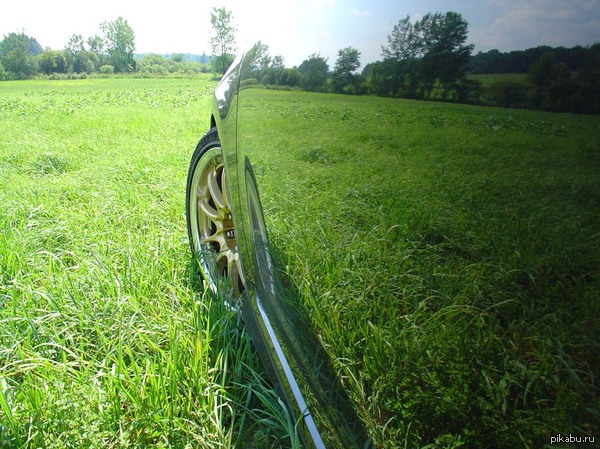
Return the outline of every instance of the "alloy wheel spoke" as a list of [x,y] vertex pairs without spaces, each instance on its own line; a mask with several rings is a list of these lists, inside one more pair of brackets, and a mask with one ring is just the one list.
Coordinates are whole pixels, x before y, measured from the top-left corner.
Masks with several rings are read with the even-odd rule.
[[221,210],[225,208],[225,204],[222,190],[218,183],[217,174],[217,169],[215,168],[208,173],[207,182],[209,191],[212,198],[214,202],[216,207]]
[[219,215],[218,211],[211,206],[208,202],[207,200],[204,200],[200,202],[200,208],[211,220],[215,221],[219,219]]
[[221,277],[226,278],[227,289],[231,289],[235,298],[241,297],[244,287],[244,280],[235,237],[235,230],[230,207],[229,194],[226,175],[221,154],[214,150],[210,150],[200,162],[194,185],[195,199],[191,207],[195,207],[196,229],[195,235],[198,250],[203,252],[203,267],[206,275],[214,281]]

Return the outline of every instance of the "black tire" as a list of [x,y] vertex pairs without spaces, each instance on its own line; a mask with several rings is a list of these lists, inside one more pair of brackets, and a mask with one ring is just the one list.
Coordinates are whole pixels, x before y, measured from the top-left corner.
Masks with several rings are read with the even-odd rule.
[[192,252],[197,258],[204,280],[213,291],[224,289],[235,299],[239,298],[244,290],[244,282],[235,231],[233,213],[230,205],[229,190],[222,151],[217,129],[213,128],[202,137],[192,156],[188,172],[186,191],[186,218],[189,241]]

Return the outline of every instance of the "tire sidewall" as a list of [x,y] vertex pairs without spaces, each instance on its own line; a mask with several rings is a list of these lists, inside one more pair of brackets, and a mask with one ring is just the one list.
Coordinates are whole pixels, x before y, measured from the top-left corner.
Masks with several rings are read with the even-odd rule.
[[201,159],[208,151],[214,148],[220,148],[221,144],[219,138],[216,128],[211,128],[201,139],[197,145],[191,159],[188,171],[186,186],[186,197],[185,201],[186,207],[186,220],[189,242],[192,253],[196,254],[197,250],[194,244],[192,226],[197,226],[197,224],[192,223],[191,216],[191,206],[194,175]]

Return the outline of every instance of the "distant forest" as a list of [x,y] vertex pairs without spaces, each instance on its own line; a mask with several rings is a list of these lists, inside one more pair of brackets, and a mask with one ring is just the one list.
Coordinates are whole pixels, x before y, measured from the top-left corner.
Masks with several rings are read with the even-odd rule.
[[560,47],[540,46],[520,51],[501,52],[498,50],[492,50],[485,52],[480,52],[470,57],[467,69],[470,74],[496,74],[519,73],[528,73],[536,61],[548,54],[552,55],[553,62],[557,64],[563,64],[573,71],[578,71],[600,66],[600,44],[596,44],[590,47],[577,46],[570,48]]

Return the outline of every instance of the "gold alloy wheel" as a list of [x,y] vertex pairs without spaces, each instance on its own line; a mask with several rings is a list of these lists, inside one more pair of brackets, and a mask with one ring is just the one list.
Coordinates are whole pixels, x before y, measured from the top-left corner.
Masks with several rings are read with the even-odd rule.
[[[210,131],[200,143],[192,160],[191,168],[193,172],[188,188],[188,225],[193,248],[199,259],[204,276],[213,290],[224,280],[226,289],[232,292],[234,299],[239,298],[244,290],[244,278],[242,272],[229,196],[226,176],[221,148],[218,144],[218,137],[214,137]],[[206,140],[205,146],[201,144]],[[213,140],[207,138],[212,136]]]

